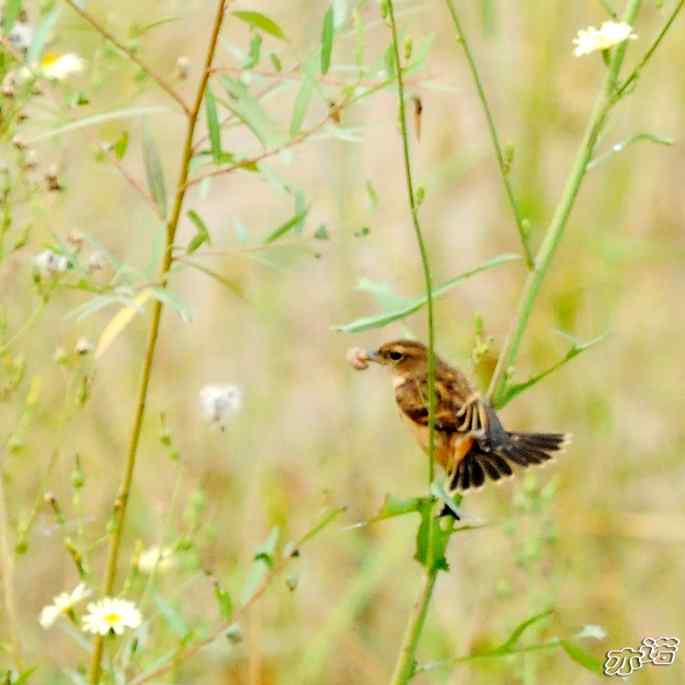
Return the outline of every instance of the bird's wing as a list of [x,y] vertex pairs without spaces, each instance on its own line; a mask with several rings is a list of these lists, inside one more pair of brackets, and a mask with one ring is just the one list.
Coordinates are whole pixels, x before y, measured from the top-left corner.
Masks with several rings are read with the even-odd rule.
[[[452,433],[457,432],[468,432],[469,428],[465,430],[459,428],[464,421],[464,417],[459,414],[468,399],[466,395],[469,389],[461,378],[440,374],[435,383],[436,404],[435,411],[435,422],[436,430]],[[428,381],[426,375],[406,381],[396,389],[396,399],[400,408],[411,420],[420,425],[428,425]]]

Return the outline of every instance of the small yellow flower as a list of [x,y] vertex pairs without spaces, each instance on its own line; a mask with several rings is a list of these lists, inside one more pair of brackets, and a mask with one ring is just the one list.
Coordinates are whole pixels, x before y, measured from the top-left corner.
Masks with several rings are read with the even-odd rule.
[[87,608],[88,612],[83,618],[83,630],[94,634],[105,635],[112,633],[120,636],[126,628],[136,629],[142,622],[142,615],[133,602],[118,598],[106,597],[97,602],[90,603]]
[[575,47],[574,54],[578,57],[598,51],[606,50],[627,40],[635,40],[638,36],[634,33],[632,28],[629,24],[622,22],[607,21],[603,23],[599,29],[591,26],[586,29],[579,30],[577,35],[572,42]]
[[41,612],[39,619],[41,626],[46,629],[52,626],[60,616],[67,614],[76,605],[88,597],[92,592],[84,583],[80,583],[71,593],[63,592],[55,597],[52,604],[44,607]]
[[159,572],[164,572],[169,570],[174,567],[175,563],[174,555],[174,551],[172,547],[163,547],[153,546],[143,551],[138,558],[137,563],[137,568],[143,573],[150,574],[154,571]]

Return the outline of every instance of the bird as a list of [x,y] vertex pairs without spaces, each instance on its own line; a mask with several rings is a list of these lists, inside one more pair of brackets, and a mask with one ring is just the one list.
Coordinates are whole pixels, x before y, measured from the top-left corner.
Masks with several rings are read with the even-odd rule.
[[[553,459],[553,454],[561,450],[569,444],[572,435],[564,433],[512,432],[505,430],[495,410],[480,395],[462,372],[435,356],[434,457],[448,475],[448,491],[452,493],[479,489],[488,481],[498,481],[514,476],[514,466],[526,467],[545,464]],[[370,361],[388,367],[391,373],[396,403],[402,418],[423,450],[429,452],[428,350],[424,344],[413,340],[401,339],[385,343],[376,350],[366,352],[356,360],[358,368]]]

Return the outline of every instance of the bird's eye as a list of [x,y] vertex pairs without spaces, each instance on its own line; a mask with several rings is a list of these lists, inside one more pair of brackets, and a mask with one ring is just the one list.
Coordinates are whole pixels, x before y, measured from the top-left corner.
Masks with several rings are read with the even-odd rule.
[[403,357],[404,356],[401,352],[397,351],[391,351],[389,354],[391,360],[396,361],[400,361]]

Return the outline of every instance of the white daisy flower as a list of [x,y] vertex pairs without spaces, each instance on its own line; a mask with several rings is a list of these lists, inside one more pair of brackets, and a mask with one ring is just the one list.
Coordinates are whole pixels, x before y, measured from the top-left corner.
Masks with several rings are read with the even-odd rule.
[[200,393],[200,406],[203,417],[207,422],[212,423],[222,424],[229,418],[237,413],[240,409],[242,405],[242,393],[239,387],[232,385],[208,385],[203,387]]
[[153,546],[143,551],[138,558],[137,567],[142,573],[151,574],[153,571],[162,572],[169,570],[175,566],[174,551],[172,547],[165,547]]
[[59,617],[68,613],[79,603],[91,595],[92,591],[84,583],[80,583],[71,593],[67,592],[61,593],[53,598],[53,603],[44,607],[40,614],[39,621],[41,626],[45,629],[50,628]]
[[598,51],[606,50],[627,40],[635,40],[638,36],[633,32],[633,28],[628,24],[624,22],[607,21],[603,23],[599,29],[591,26],[586,29],[579,30],[577,35],[572,42],[575,47],[574,53],[576,57],[586,55]]
[[136,629],[142,622],[142,615],[134,603],[128,600],[110,597],[106,597],[97,602],[90,603],[87,608],[88,613],[83,618],[82,628],[86,632],[102,635],[113,633],[117,635],[122,635],[126,628]]
[[39,67],[42,74],[46,77],[61,81],[75,74],[82,72],[85,68],[85,61],[79,56],[73,53],[69,53],[58,55],[48,53],[42,59]]
[[66,272],[69,266],[69,261],[67,257],[63,255],[59,255],[50,250],[46,250],[33,257],[33,262],[35,270],[43,277],[51,277]]

